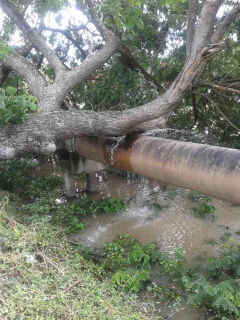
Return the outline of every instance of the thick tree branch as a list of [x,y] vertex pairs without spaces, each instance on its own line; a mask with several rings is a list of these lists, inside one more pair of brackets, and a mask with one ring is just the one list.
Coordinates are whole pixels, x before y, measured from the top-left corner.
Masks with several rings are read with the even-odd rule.
[[[2,87],[2,86],[7,79],[12,69],[5,66],[4,67],[4,63],[1,63],[0,70],[0,87]],[[16,51],[22,56],[25,57],[29,54],[33,47],[34,46],[30,43],[28,43],[23,46],[19,48],[18,47]]]
[[228,28],[231,24],[236,18],[240,13],[240,4],[235,5],[232,10],[228,13],[220,24],[217,29],[214,33],[211,38],[211,43],[215,43],[219,41],[222,37]]
[[81,82],[83,80],[90,76],[92,72],[100,68],[103,64],[107,62],[110,57],[116,52],[119,43],[119,39],[112,35],[112,38],[108,40],[105,46],[100,50],[92,55],[90,55],[82,62],[80,66],[70,71],[66,71],[61,79],[56,80],[53,85],[56,91],[59,95],[60,100],[64,98],[68,92]]
[[61,71],[65,70],[65,68],[58,57],[57,56],[45,42],[41,37],[28,23],[24,18],[22,14],[18,12],[9,0],[0,0],[0,6],[2,9],[24,34],[25,34],[29,41],[31,41],[36,48],[43,53],[46,58],[50,64],[53,68],[56,76],[61,76]]
[[198,0],[190,0],[189,2],[188,19],[187,23],[186,40],[186,53],[187,57],[190,55],[192,47],[193,39],[194,39],[195,27],[197,15],[198,4]]
[[195,54],[205,46],[210,43],[210,39],[213,31],[215,21],[217,12],[218,12],[219,8],[224,1],[225,0],[206,0],[197,23],[196,26],[192,48],[193,54]]
[[[58,108],[68,92],[105,63],[118,49],[119,39],[103,27],[95,14],[92,1],[86,0],[92,20],[99,32],[105,37],[106,45],[93,55],[89,55],[80,66],[70,71],[60,69],[60,75],[57,70],[59,65],[59,59],[55,61],[55,56],[50,56],[55,64],[57,76],[53,84],[46,86],[46,81],[42,78],[36,68],[31,71],[32,64],[24,64],[25,69],[31,68],[29,77],[26,71],[19,67],[18,73],[25,77],[30,86],[32,81],[43,91],[36,92],[41,98],[38,105],[40,112],[29,115],[27,120],[21,123],[4,125],[0,132],[0,158],[12,158],[23,153],[36,152],[46,154],[55,152],[57,142],[64,139],[80,136],[101,135],[110,135],[117,136],[134,132],[146,124],[154,123],[161,117],[170,113],[181,100],[184,94],[204,70],[208,62],[215,54],[224,49],[225,43],[217,43],[210,46],[206,45],[210,40],[217,11],[223,0],[207,0],[204,6],[195,31],[192,50],[181,72],[169,88],[162,96],[147,104],[121,112],[105,112],[79,111],[72,109],[65,111]],[[17,60],[21,66],[24,58],[17,55],[12,63],[17,71]],[[10,1],[0,0],[0,6],[9,5]],[[48,49],[52,51],[44,42],[44,50],[48,53]],[[22,24],[22,18],[17,17],[18,23]],[[36,45],[41,52],[49,59],[41,49]],[[28,37],[33,35],[31,29]],[[43,81],[41,87],[39,81]]]
[[24,79],[25,79],[29,86],[30,90],[34,96],[35,96],[39,99],[42,99],[44,90],[47,85],[47,81],[45,79],[40,73],[35,66],[32,65],[30,61],[25,58],[17,53],[13,54],[15,55],[10,55],[2,64],[3,69],[16,71],[15,72],[18,74]]

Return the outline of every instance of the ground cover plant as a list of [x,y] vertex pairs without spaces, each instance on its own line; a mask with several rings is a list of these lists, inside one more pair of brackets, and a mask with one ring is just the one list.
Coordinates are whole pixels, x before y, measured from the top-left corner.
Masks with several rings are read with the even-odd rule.
[[[34,319],[38,316],[44,319],[95,319],[143,319],[148,317],[132,310],[141,307],[134,294],[148,291],[152,301],[156,300],[163,304],[173,301],[176,306],[186,300],[194,307],[211,314],[212,319],[238,319],[240,312],[240,248],[230,236],[222,239],[222,250],[220,257],[210,257],[202,265],[191,268],[186,267],[186,260],[182,248],[176,249],[172,258],[165,255],[154,244],[144,245],[127,235],[121,236],[111,243],[106,243],[102,249],[94,250],[68,241],[65,235],[80,232],[86,228],[81,219],[87,214],[101,210],[107,213],[117,212],[126,209],[125,201],[111,198],[103,201],[90,201],[83,196],[79,202],[66,202],[62,197],[62,178],[57,176],[37,179],[28,179],[27,172],[33,165],[31,160],[17,160],[10,163],[7,160],[1,186],[15,191],[18,196],[2,191],[0,195],[1,207],[0,226],[0,302],[3,306],[0,315],[6,319],[14,319],[22,316],[27,319]],[[190,193],[189,198],[194,201],[194,208],[198,208],[201,218],[205,217],[211,210],[210,199],[196,193]],[[152,207],[161,210],[162,206],[154,199]],[[129,298],[130,303],[129,310],[124,307]],[[148,301],[147,305],[152,307],[152,302]],[[84,309],[84,303],[90,307]],[[57,199],[61,200],[58,204]]]
[[[115,285],[128,291],[138,292],[144,288],[148,290],[152,297],[163,303],[168,303],[172,300],[178,303],[186,299],[193,307],[202,309],[207,313],[211,313],[211,319],[238,319],[240,312],[240,245],[235,244],[233,239],[229,245],[223,245],[222,252],[219,258],[213,257],[209,257],[202,265],[191,268],[186,267],[186,261],[183,250],[179,248],[175,250],[173,258],[170,258],[158,250],[154,244],[143,246],[136,240],[132,239],[127,235],[109,244],[105,244],[104,248],[99,255],[103,258],[102,265],[105,268],[110,268],[113,272],[111,280]],[[152,275],[159,283],[152,281]]]
[[211,203],[212,198],[208,196],[202,195],[198,193],[193,191],[194,192],[190,192],[189,197],[189,199],[195,202],[196,204],[192,209],[193,212],[195,216],[197,216],[201,218],[203,218],[210,214],[211,214],[212,218],[216,218],[215,212],[215,208]]
[[17,208],[13,209],[14,203],[10,205],[7,195],[2,193],[0,203],[0,319],[106,319],[139,319],[151,319],[139,311],[141,307],[135,296],[116,291],[106,278],[101,277],[97,267],[82,257],[81,250],[81,245],[73,245],[68,242],[61,228],[49,223],[47,216],[42,216],[27,226],[19,222],[19,214],[17,214]]

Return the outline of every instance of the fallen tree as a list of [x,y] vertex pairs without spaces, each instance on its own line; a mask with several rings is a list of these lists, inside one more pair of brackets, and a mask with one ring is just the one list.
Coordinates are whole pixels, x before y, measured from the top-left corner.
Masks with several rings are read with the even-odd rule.
[[[106,17],[98,12],[99,7],[90,0],[82,1],[76,1],[87,13],[99,34],[105,42],[98,51],[93,52],[89,44],[88,53],[80,48],[84,57],[78,66],[71,68],[63,62],[59,56],[44,39],[42,33],[44,26],[41,18],[38,28],[31,27],[26,14],[30,2],[21,4],[21,1],[0,0],[0,7],[22,33],[26,42],[25,45],[8,54],[1,62],[1,83],[3,83],[9,72],[13,71],[21,77],[27,84],[31,93],[37,98],[37,112],[29,114],[25,120],[17,123],[7,123],[0,127],[0,159],[11,159],[17,156],[33,152],[44,154],[51,154],[56,150],[60,141],[71,137],[103,135],[119,136],[163,126],[168,116],[177,106],[186,92],[202,74],[206,67],[209,60],[226,47],[222,38],[227,29],[236,19],[240,11],[240,4],[231,5],[231,7],[221,20],[215,18],[224,0],[206,0],[201,8],[196,0],[189,0],[188,15],[186,23],[186,50],[185,61],[181,70],[163,94],[151,101],[138,107],[121,111],[111,111],[97,112],[89,110],[80,110],[68,105],[65,99],[68,93],[81,83],[90,77],[94,72],[100,68],[117,52],[131,58],[131,51],[122,44],[121,38],[124,31],[115,24],[111,29],[105,22]],[[39,69],[39,65],[29,59],[29,55],[33,49],[45,57],[53,72],[54,77],[50,78]],[[135,65],[147,80],[155,83],[154,78],[135,61]],[[69,32],[65,31],[70,42],[74,42],[69,35]],[[62,106],[67,104],[67,110]]]

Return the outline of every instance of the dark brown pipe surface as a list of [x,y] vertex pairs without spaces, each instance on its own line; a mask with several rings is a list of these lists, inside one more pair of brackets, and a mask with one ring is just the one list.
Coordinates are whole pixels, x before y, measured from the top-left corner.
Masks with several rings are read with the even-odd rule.
[[239,150],[185,142],[145,136],[137,136],[117,141],[110,138],[86,137],[75,138],[75,149],[82,157],[98,161],[125,170],[146,176],[159,181],[179,186],[235,203],[240,203],[240,152]]

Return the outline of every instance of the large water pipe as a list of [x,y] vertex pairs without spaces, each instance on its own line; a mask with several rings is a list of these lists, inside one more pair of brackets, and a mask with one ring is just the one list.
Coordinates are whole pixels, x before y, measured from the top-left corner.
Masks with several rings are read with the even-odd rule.
[[65,141],[65,146],[67,150],[77,152],[80,156],[97,161],[125,170],[149,177],[155,180],[179,186],[235,203],[240,204],[240,150],[219,147],[159,138],[146,136],[133,136],[118,140],[107,137],[81,137]]

